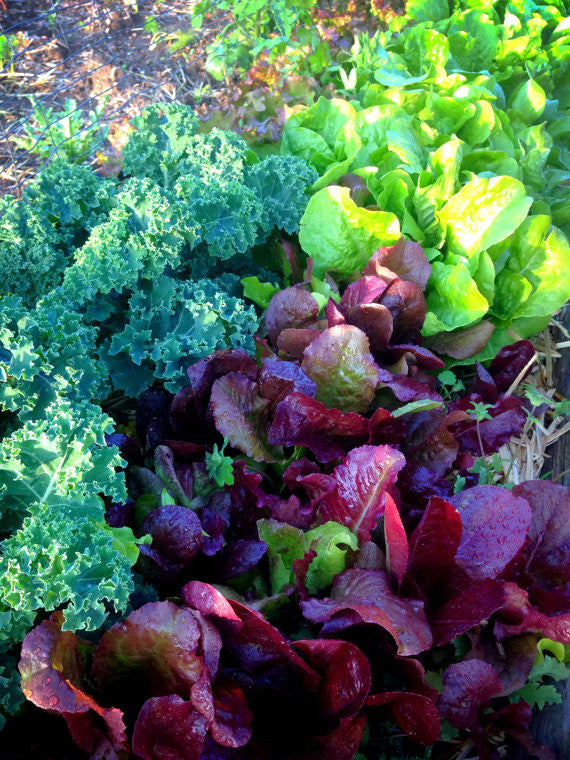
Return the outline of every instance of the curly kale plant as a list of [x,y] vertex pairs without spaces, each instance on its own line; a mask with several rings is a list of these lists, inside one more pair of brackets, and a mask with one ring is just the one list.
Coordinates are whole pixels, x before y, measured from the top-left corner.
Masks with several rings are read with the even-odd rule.
[[115,181],[102,179],[88,167],[70,164],[61,158],[49,165],[25,188],[20,203],[11,196],[0,198],[0,269],[2,276],[0,283],[0,296],[15,294],[21,296],[27,305],[32,305],[61,281],[64,269],[72,263],[74,250],[83,243],[92,229],[106,218],[111,207]]

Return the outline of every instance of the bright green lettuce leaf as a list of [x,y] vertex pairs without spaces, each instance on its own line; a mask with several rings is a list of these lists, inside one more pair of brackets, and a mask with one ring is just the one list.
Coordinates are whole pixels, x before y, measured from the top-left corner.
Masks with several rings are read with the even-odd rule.
[[310,563],[305,582],[309,593],[313,594],[331,584],[335,576],[346,569],[347,553],[349,549],[356,550],[358,546],[358,539],[349,529],[333,521],[329,521],[304,533],[299,529],[272,519],[262,519],[257,522],[259,538],[267,544],[267,554],[269,562],[272,593],[277,594],[285,585],[294,583],[293,565],[294,559],[302,559],[306,552],[313,550],[317,554]]
[[273,295],[279,291],[279,287],[269,282],[260,282],[258,276],[251,276],[240,279],[243,286],[244,297],[254,302],[263,309],[266,309]]
[[439,220],[448,226],[448,248],[452,252],[471,257],[508,237],[511,233],[515,231],[526,217],[533,200],[527,196],[524,185],[513,177],[475,178],[463,187],[458,193],[451,197],[439,213]]
[[422,332],[426,337],[444,330],[449,331],[472,323],[482,318],[489,308],[488,301],[480,292],[466,265],[460,262],[453,266],[439,262],[433,262],[426,299],[428,311]]
[[377,247],[395,244],[400,237],[400,227],[398,219],[393,213],[365,209],[357,206],[351,198],[349,189],[338,186],[331,186],[318,191],[311,199],[301,220],[299,238],[304,251],[313,258],[315,275],[321,277],[327,271],[335,271],[342,275],[347,275],[365,266]]

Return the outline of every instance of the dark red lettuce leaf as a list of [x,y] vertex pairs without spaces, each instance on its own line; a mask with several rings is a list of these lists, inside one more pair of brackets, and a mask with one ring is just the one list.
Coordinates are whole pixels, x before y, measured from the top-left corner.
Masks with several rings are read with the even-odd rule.
[[386,268],[397,274],[401,278],[414,283],[423,291],[429,279],[431,268],[423,249],[420,245],[412,241],[407,241],[402,237],[395,245],[387,247],[380,247],[373,255],[364,269],[362,274],[376,274],[378,267]]
[[384,535],[386,551],[386,563],[388,571],[395,579],[399,588],[402,582],[408,566],[409,554],[409,545],[405,529],[397,506],[393,498],[387,492],[386,496],[384,518]]
[[454,727],[462,729],[477,727],[479,710],[490,702],[491,698],[502,692],[502,686],[499,676],[491,664],[481,660],[469,659],[450,665],[445,671],[443,677],[444,687],[439,699],[438,705],[441,716],[447,719]]
[[340,311],[345,315],[351,309],[358,306],[375,302],[387,288],[387,284],[381,278],[374,276],[363,276],[358,280],[349,284],[346,288],[341,299],[339,306]]
[[[398,278],[390,284],[380,299],[380,303],[388,309],[392,315],[394,324],[393,333],[393,343],[406,343],[409,339],[418,336],[425,320],[426,312],[426,302],[422,290],[414,283]],[[416,339],[409,342],[417,342]]]
[[452,564],[461,541],[462,527],[460,515],[453,505],[447,501],[436,496],[432,496],[418,525],[410,537],[410,571],[419,585],[428,592],[433,589]]
[[217,555],[215,569],[216,579],[223,582],[230,579],[235,578],[256,567],[267,551],[267,546],[264,542],[250,539],[239,539],[226,545]]
[[357,328],[349,325],[341,325],[324,330],[304,351],[304,358],[301,366],[306,375],[317,383],[317,393],[316,398],[330,408],[337,408],[344,412],[365,412],[373,398],[378,378],[378,371],[369,350],[369,341],[365,334]]
[[370,540],[370,534],[384,510],[384,499],[386,492],[391,490],[394,486],[398,473],[405,464],[405,457],[398,451],[388,446],[375,446],[365,445],[350,451],[343,463],[335,468],[332,476],[337,484],[337,489],[326,495],[319,507],[318,516],[321,523],[331,520],[345,525],[357,535],[361,543]]
[[493,666],[500,678],[502,686],[501,696],[507,696],[525,685],[535,660],[537,651],[537,643],[536,636],[532,634],[523,634],[506,638],[499,644],[488,627],[475,629],[469,633],[471,648],[465,658],[483,660]]
[[482,485],[464,491],[452,497],[449,502],[459,511],[463,529],[461,541],[456,556],[456,563],[474,579],[496,579],[518,554],[524,545],[532,517],[531,509],[527,501],[498,486]]
[[343,413],[337,409],[328,409],[324,404],[302,393],[292,392],[284,400],[279,403],[269,432],[269,442],[273,445],[302,446],[310,449],[320,462],[327,462],[345,457],[348,449],[366,440],[368,433],[368,420],[353,412]]
[[211,585],[200,581],[190,581],[180,590],[180,596],[188,606],[199,612],[208,619],[212,620],[223,633],[232,634],[238,631],[242,625],[240,617],[235,613],[229,602],[220,591]]
[[[217,351],[205,358],[191,365],[187,371],[196,409],[201,412],[206,408],[213,384],[219,378],[231,373],[238,373],[247,377],[252,381],[256,379],[258,370],[256,362],[246,351],[239,349],[226,349]],[[176,413],[176,396],[171,411],[171,416]]]
[[262,363],[259,374],[260,395],[271,400],[275,405],[286,398],[289,393],[299,392],[311,398],[315,396],[317,388],[316,383],[306,376],[299,366],[292,362],[275,359],[265,359]]
[[155,446],[167,438],[172,437],[172,429],[169,421],[168,412],[174,396],[164,388],[149,388],[140,395],[137,401],[135,424],[138,439],[146,452],[153,451]]
[[149,534],[153,537],[151,547],[144,545],[139,547],[142,554],[152,558],[164,569],[176,572],[189,563],[200,551],[202,544],[202,526],[200,520],[192,510],[185,507],[174,505],[167,505],[151,511],[144,519],[141,526],[142,535]]
[[346,323],[345,317],[339,307],[333,299],[330,297],[325,308],[325,315],[328,323],[328,327],[332,327]]
[[547,587],[562,586],[570,581],[570,489],[545,480],[523,482],[512,489],[513,496],[524,498],[531,507],[532,517],[528,535],[529,543],[525,548],[526,570],[538,583]]
[[534,609],[529,602],[528,593],[513,583],[505,583],[506,599],[495,624],[494,631],[496,638],[501,640],[507,637],[529,632],[536,633],[562,643],[570,645],[570,613],[561,614],[550,616],[541,613]]
[[268,334],[272,344],[276,347],[278,338],[283,329],[304,327],[315,321],[319,308],[317,301],[309,292],[297,287],[288,287],[275,294],[272,298],[265,313],[265,321]]
[[234,632],[230,640],[226,642],[227,650],[246,672],[254,676],[266,673],[287,673],[312,691],[316,690],[321,680],[317,672],[300,657],[277,629],[268,622],[259,614],[238,601],[228,601],[243,625]]
[[[366,716],[362,714],[351,718],[344,719],[339,728],[325,736],[313,736],[300,753],[295,755],[295,760],[353,760],[363,739],[366,723]],[[274,760],[269,756],[266,760]],[[289,756],[282,760],[289,760]]]
[[479,456],[491,454],[497,451],[501,446],[510,441],[512,437],[520,435],[526,420],[521,398],[514,396],[500,398],[488,411],[491,419],[484,419],[477,424],[476,419],[466,419],[449,427],[451,431],[463,450]]
[[277,341],[277,345],[280,354],[288,359],[302,361],[305,349],[320,335],[320,330],[309,328],[288,328],[281,332]]
[[403,403],[407,403],[422,399],[429,399],[441,402],[443,401],[441,395],[432,390],[427,384],[418,381],[401,374],[392,374],[388,371],[384,369],[379,369],[378,374],[379,388],[385,387],[389,388],[397,399]]
[[144,760],[199,760],[205,741],[208,728],[208,720],[193,707],[192,703],[172,694],[148,699],[141,708],[134,727],[132,746],[135,753]]
[[257,461],[274,461],[275,457],[267,442],[267,426],[270,408],[270,402],[259,394],[259,386],[248,378],[238,373],[230,373],[215,381],[211,393],[210,405],[217,430],[222,436],[226,437],[231,445]]
[[448,642],[463,633],[489,619],[492,614],[504,606],[506,598],[505,584],[501,581],[489,580],[484,580],[476,585],[458,594],[447,601],[430,615],[430,622],[434,639],[434,644],[438,646]]
[[[515,704],[510,704],[491,715],[493,733],[501,735],[505,732],[523,746],[529,755],[544,760],[557,760],[556,754],[544,745],[536,743],[531,734],[531,727],[532,709],[528,703],[521,701]],[[488,749],[486,747],[480,749]]]
[[302,652],[312,667],[323,676],[318,689],[318,704],[321,715],[334,719],[346,718],[357,714],[362,708],[370,690],[372,677],[369,662],[360,649],[353,644],[344,641],[316,639],[317,640],[301,640],[294,642],[293,646]]
[[369,436],[368,443],[375,445],[384,444],[390,444],[394,445],[403,438],[405,437],[408,429],[407,423],[401,417],[397,418],[393,417],[389,411],[381,408],[377,408],[369,420]]
[[383,352],[387,349],[394,330],[394,321],[393,316],[387,307],[381,304],[375,303],[370,303],[352,307],[346,313],[346,322],[358,328],[367,335],[370,345],[370,350],[376,354]]
[[487,344],[496,327],[487,320],[481,320],[480,322],[469,327],[450,332],[442,332],[435,335],[429,339],[429,346],[440,354],[444,354],[458,360],[462,360],[474,356],[481,351]]
[[25,638],[22,645],[19,667],[22,690],[27,699],[42,708],[63,714],[78,745],[86,752],[108,752],[111,758],[114,751],[126,750],[126,727],[123,721],[123,713],[115,707],[103,708],[87,692],[89,661],[94,647],[69,631],[62,631],[63,613],[59,611],[33,629]]
[[226,747],[235,748],[246,745],[251,737],[251,727],[252,715],[242,690],[238,685],[226,679],[217,683],[214,688],[214,720],[211,726],[211,736],[219,744]]
[[429,350],[421,346],[407,343],[409,344],[402,344],[390,345],[385,357],[385,361],[391,364],[399,362],[404,357],[408,365],[413,365],[425,370],[431,371],[444,368],[446,364]]
[[423,695],[410,692],[385,692],[370,696],[365,703],[370,707],[380,707],[385,706],[389,707],[396,722],[411,739],[423,745],[433,745],[440,735],[440,717],[436,706],[432,699]]
[[189,609],[179,607],[170,601],[148,603],[132,613],[122,622],[116,624],[105,632],[94,654],[92,672],[102,691],[120,705],[138,702],[148,696],[163,696],[176,693],[184,699],[190,699],[193,688],[203,674],[208,674],[202,658],[198,653],[201,639],[201,630],[196,617],[197,613]]
[[498,399],[498,392],[495,381],[488,371],[480,362],[476,362],[475,365],[476,373],[476,377],[471,387],[471,392],[480,395],[482,399],[485,403],[495,404]]
[[[529,363],[535,354],[535,349],[531,341],[527,340],[522,340],[502,348],[490,364],[488,369],[495,382],[497,389],[500,393],[506,392],[521,372]],[[530,365],[521,380],[532,370]]]
[[334,579],[330,598],[320,599],[310,599],[300,603],[304,616],[313,623],[325,623],[320,635],[338,634],[355,624],[369,623],[378,626],[388,632],[395,643],[399,654],[412,655],[429,649],[432,644],[432,635],[426,620],[422,601],[401,598],[394,594],[386,573],[378,570],[367,570],[353,568],[337,575]]

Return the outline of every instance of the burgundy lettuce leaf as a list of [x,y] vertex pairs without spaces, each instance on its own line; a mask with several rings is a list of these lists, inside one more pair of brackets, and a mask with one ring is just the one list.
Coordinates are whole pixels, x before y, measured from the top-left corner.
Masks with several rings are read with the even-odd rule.
[[390,346],[384,358],[389,364],[395,364],[400,361],[403,356],[406,360],[408,365],[414,365],[424,370],[431,371],[444,368],[446,364],[428,349],[419,345],[409,344],[398,344]]
[[414,401],[422,399],[427,399],[442,402],[441,395],[432,390],[427,384],[418,381],[401,374],[392,374],[388,371],[384,369],[379,369],[378,374],[379,388],[389,388],[393,393],[397,400],[405,404]]
[[108,525],[112,527],[121,527],[128,526],[134,528],[135,522],[135,502],[129,498],[126,502],[120,503],[112,503],[106,510],[105,515],[105,519]]
[[459,513],[462,525],[462,537],[456,556],[456,563],[475,580],[486,579],[496,579],[519,553],[524,545],[532,517],[531,509],[527,501],[498,486],[482,485],[464,491],[452,497],[450,501]]
[[356,715],[362,708],[370,690],[372,677],[369,662],[357,646],[347,642],[331,639],[297,640],[293,646],[303,654],[314,669],[322,675],[317,697],[320,715],[336,720]]
[[390,411],[381,408],[377,408],[369,420],[368,424],[369,436],[368,443],[375,445],[384,444],[395,444],[406,436],[408,428],[407,423],[400,417],[393,417]]
[[111,758],[114,751],[126,750],[126,727],[123,721],[123,713],[115,707],[103,708],[87,692],[89,662],[94,647],[69,631],[62,631],[63,613],[58,611],[27,634],[22,645],[19,667],[22,690],[26,698],[38,706],[62,714],[67,722],[73,737],[80,747],[86,752],[107,751]]
[[362,714],[351,718],[347,718],[342,721],[340,727],[326,736],[314,736],[304,748],[302,754],[295,755],[295,760],[353,760],[363,739],[366,723],[366,716]]
[[171,449],[163,444],[156,447],[154,455],[154,467],[156,475],[161,479],[168,492],[173,499],[173,503],[181,505],[185,507],[190,507],[193,495],[193,471],[190,465],[175,466],[174,455]]
[[428,592],[436,586],[453,562],[461,540],[462,532],[462,525],[460,516],[455,507],[445,500],[436,496],[431,496],[420,522],[411,535],[410,540],[410,571],[419,585]]
[[536,657],[537,649],[537,643],[536,636],[532,634],[523,634],[506,638],[499,644],[488,628],[479,628],[470,632],[471,648],[465,658],[482,660],[492,665],[501,680],[502,690],[499,696],[507,696],[524,686],[527,682]]
[[275,457],[267,442],[267,425],[271,403],[260,395],[258,385],[245,376],[238,373],[230,373],[215,381],[211,393],[210,405],[217,430],[223,436],[227,438],[231,446],[238,449],[257,461],[274,461]]
[[570,489],[545,480],[523,482],[512,489],[513,496],[524,498],[530,506],[532,517],[528,534],[528,544],[525,548],[526,570],[539,584],[549,588],[563,585],[570,582]]
[[215,568],[216,580],[225,581],[235,578],[255,568],[267,552],[267,545],[262,541],[258,541],[250,539],[239,539],[226,545],[216,556],[216,564]]
[[365,304],[370,304],[376,301],[386,289],[387,285],[381,278],[374,276],[363,276],[358,280],[349,284],[346,288],[344,292],[339,305],[339,309],[345,316],[348,311],[353,308]]
[[264,499],[268,497],[260,487],[262,476],[258,473],[247,470],[244,460],[234,460],[233,470],[234,476],[234,484],[228,488],[231,499],[231,522],[238,534],[244,538],[257,538],[257,529],[256,525],[258,520],[271,515],[270,509],[264,503]]
[[[268,509],[272,518],[276,520],[304,530],[308,529],[313,522],[316,505],[311,503],[309,504],[304,503],[297,495],[293,494],[286,498],[281,498],[272,494],[266,494],[259,499],[258,506]],[[314,477],[324,481],[328,480],[326,475],[308,476],[308,479]]]
[[[140,703],[141,697],[176,694],[185,699],[192,698],[194,689],[199,692],[197,699],[192,699],[195,708],[201,712],[204,699],[200,682],[202,676],[208,676],[203,659],[198,653],[201,641],[201,628],[198,621],[198,613],[186,608],[181,608],[170,601],[148,603],[105,632],[94,654],[92,673],[102,692],[121,705],[131,705],[133,701]],[[141,693],[141,682],[145,687]]]
[[439,699],[438,705],[441,716],[445,718],[454,726],[461,729],[477,727],[480,709],[488,705],[491,699],[502,692],[502,686],[499,676],[491,664],[481,660],[469,659],[450,665],[443,674],[443,681],[444,687]]
[[495,381],[488,371],[480,362],[475,362],[476,376],[471,388],[471,392],[480,395],[482,399],[485,403],[495,404],[498,400],[498,392]]
[[345,324],[346,320],[344,315],[335,301],[330,297],[325,308],[325,314],[327,321],[328,327],[333,327],[339,325]]
[[321,502],[318,511],[319,522],[335,521],[346,526],[357,535],[361,543],[370,540],[371,531],[375,528],[377,520],[384,512],[385,493],[392,490],[399,472],[405,464],[405,457],[398,451],[388,446],[375,446],[365,445],[350,451],[344,462],[335,468],[332,475],[337,485],[336,490],[327,494]]
[[387,706],[391,710],[394,720],[413,741],[425,745],[433,745],[440,735],[440,717],[436,705],[429,697],[411,692],[385,692],[370,696],[365,703],[370,707],[380,707]]
[[243,692],[241,688],[227,678],[216,683],[214,690],[214,719],[210,729],[212,738],[219,744],[226,747],[235,748],[241,747],[247,744],[251,737],[251,727],[252,715]]
[[334,579],[330,598],[301,601],[300,605],[306,619],[314,623],[324,623],[321,636],[337,635],[356,624],[360,625],[366,623],[378,626],[387,632],[395,643],[398,654],[407,655],[417,654],[430,648],[432,644],[432,635],[426,620],[422,602],[397,596],[392,590],[387,574],[378,570],[366,570],[353,568],[337,575]]
[[473,417],[456,423],[449,428],[462,449],[477,456],[493,454],[513,437],[520,435],[526,421],[522,400],[515,396],[503,396],[487,411],[492,419],[484,419],[478,423]]
[[287,328],[281,332],[277,341],[277,345],[280,354],[288,359],[302,361],[305,349],[320,335],[320,330],[313,328]]
[[206,618],[213,621],[222,633],[231,635],[242,627],[241,620],[223,594],[212,585],[199,581],[190,581],[180,590],[180,596],[187,605],[200,613]]
[[429,346],[440,354],[446,355],[458,360],[466,359],[476,355],[485,347],[494,331],[495,327],[492,323],[487,320],[481,320],[478,324],[465,328],[450,332],[442,332],[435,335],[429,339]]
[[550,616],[558,614],[570,612],[570,582],[563,586],[545,589],[535,584],[528,588],[529,596],[532,601],[533,606],[539,611]]
[[169,420],[169,410],[174,396],[164,388],[149,388],[140,395],[137,402],[135,421],[137,436],[146,452],[152,451],[157,444],[162,442],[165,438],[172,437],[172,430]]
[[224,546],[225,542],[224,533],[230,524],[231,496],[227,491],[217,491],[209,498],[207,505],[200,511],[200,520],[203,530],[208,535],[203,535],[202,540],[202,551],[207,556],[212,556],[218,552]]
[[305,457],[301,457],[292,462],[283,473],[283,481],[289,490],[293,492],[298,489],[303,477],[310,474],[315,474],[320,472],[320,466]]
[[[502,348],[497,355],[492,361],[488,369],[495,382],[497,389],[500,393],[506,392],[535,355],[535,348],[531,341],[527,340],[522,340]],[[519,380],[522,381],[531,371],[532,367],[528,366],[525,375]]]
[[190,366],[187,371],[190,385],[180,390],[173,398],[168,415],[172,427],[178,439],[209,442],[214,432],[209,412],[209,403],[212,386],[216,380],[232,372],[236,372],[248,378],[252,381],[256,380],[258,368],[254,359],[246,352],[240,349],[224,349],[216,352]]
[[189,563],[199,552],[202,546],[202,525],[199,518],[191,509],[175,505],[167,505],[151,511],[144,519],[141,526],[142,535],[148,534],[152,535],[152,546],[142,545],[139,548],[142,554],[153,559],[163,569],[176,572]]
[[329,409],[319,401],[300,392],[292,392],[284,400],[279,403],[269,432],[269,441],[271,445],[303,446],[312,451],[320,462],[328,462],[345,457],[348,449],[365,441],[368,434],[368,420],[353,412],[342,413],[339,409]]
[[294,577],[294,587],[299,599],[305,600],[309,598],[310,594],[307,588],[306,581],[307,575],[312,562],[317,556],[317,552],[313,548],[304,553],[303,557],[294,559],[292,565],[292,569]]
[[196,710],[190,701],[186,701],[177,695],[172,694],[148,699],[143,705],[138,715],[134,728],[132,742],[133,751],[144,760],[199,760],[206,738],[208,727],[208,720]]
[[350,308],[346,313],[346,322],[360,329],[367,336],[370,345],[370,349],[375,355],[383,352],[388,348],[394,329],[394,320],[393,316],[388,308],[382,304],[374,303],[366,303]]
[[386,497],[384,516],[384,535],[386,551],[386,564],[389,574],[395,578],[398,588],[401,586],[404,577],[408,566],[409,554],[409,545],[405,529],[397,506],[393,498],[387,492]]
[[290,328],[297,328],[304,327],[315,321],[319,308],[317,301],[309,292],[297,287],[288,287],[275,294],[272,298],[265,313],[265,321],[268,334],[272,344],[276,347],[278,337],[283,330]]
[[305,350],[301,368],[318,385],[316,398],[330,408],[337,408],[344,412],[365,412],[373,398],[378,378],[378,371],[369,350],[369,341],[365,334],[357,328],[349,325],[341,325],[324,330]]
[[530,632],[549,638],[555,641],[570,645],[570,613],[566,613],[549,616],[539,612],[531,606],[527,592],[520,588],[514,583],[505,583],[505,603],[500,610],[494,629],[495,635],[499,641],[508,637]]
[[284,678],[303,685],[303,687],[313,691],[317,689],[321,679],[317,672],[302,659],[286,640],[280,632],[259,614],[238,601],[230,600],[229,603],[243,625],[225,643],[227,652],[236,660],[244,671],[254,676],[273,676],[278,682]]
[[435,645],[439,646],[448,642],[460,635],[488,620],[492,614],[503,608],[506,598],[505,584],[501,581],[489,580],[484,580],[457,594],[443,604],[430,615],[430,621]]
[[260,395],[271,400],[275,405],[286,398],[289,393],[299,392],[311,398],[315,396],[317,388],[315,383],[305,375],[299,366],[292,362],[275,359],[264,359],[259,374]]
[[299,252],[297,246],[292,242],[283,238],[280,238],[279,243],[283,249],[284,254],[290,270],[292,282],[295,284],[302,281],[303,277],[302,267],[299,258]]
[[414,338],[418,337],[426,317],[426,302],[422,290],[413,283],[399,278],[390,284],[380,299],[380,303],[388,309],[392,315],[394,324],[393,335],[393,343],[417,342]]
[[423,249],[420,245],[412,241],[407,241],[402,237],[395,245],[387,247],[380,247],[373,255],[364,269],[362,274],[376,274],[377,267],[387,268],[403,279],[414,283],[423,291],[429,279],[431,268]]

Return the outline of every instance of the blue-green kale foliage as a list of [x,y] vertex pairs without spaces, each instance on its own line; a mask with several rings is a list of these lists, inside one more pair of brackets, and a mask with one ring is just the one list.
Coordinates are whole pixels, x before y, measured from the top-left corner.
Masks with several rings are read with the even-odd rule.
[[[67,628],[97,629],[113,611],[124,611],[133,587],[131,569],[138,555],[137,542],[128,528],[112,529],[104,521],[104,503],[126,500],[122,461],[116,448],[105,446],[105,435],[113,431],[114,422],[102,410],[110,395],[133,397],[158,380],[173,392],[182,386],[188,364],[216,350],[235,346],[253,352],[258,320],[254,307],[244,303],[239,278],[229,270],[245,275],[261,273],[250,250],[267,242],[274,229],[295,233],[308,200],[307,191],[317,175],[296,157],[271,157],[260,161],[239,136],[214,129],[211,134],[198,134],[198,120],[189,107],[163,104],[147,108],[137,120],[124,154],[122,181],[100,177],[88,167],[54,161],[26,188],[20,201],[8,197],[0,201],[0,507],[0,655],[0,683],[9,693],[15,682],[7,656],[32,626],[39,611],[63,607]],[[18,705],[0,702],[0,720]]]

